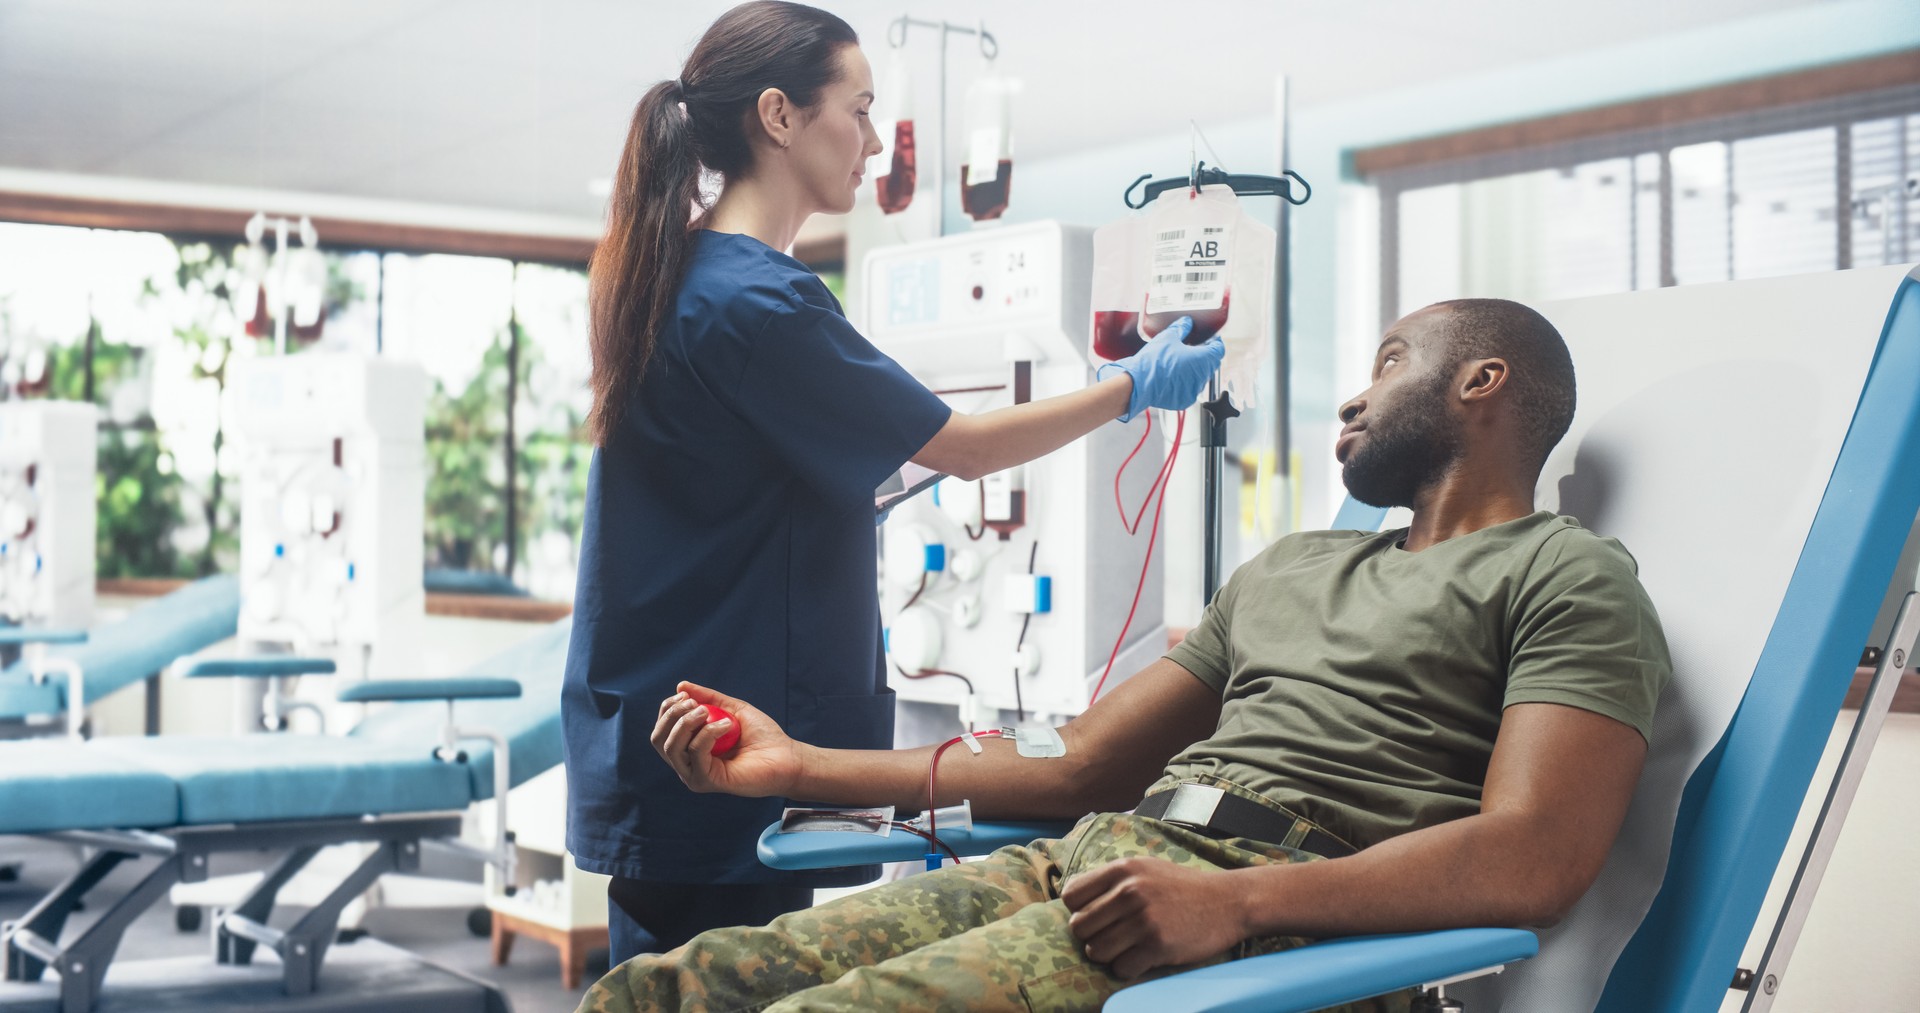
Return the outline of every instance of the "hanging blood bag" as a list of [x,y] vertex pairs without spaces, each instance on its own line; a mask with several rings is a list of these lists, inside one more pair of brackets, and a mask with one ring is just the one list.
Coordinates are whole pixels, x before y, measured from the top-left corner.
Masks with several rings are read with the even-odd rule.
[[966,102],[966,139],[965,158],[960,169],[962,209],[976,221],[996,219],[1006,210],[1009,201],[1012,164],[1011,157],[1011,100],[1018,87],[1017,82],[990,70],[970,86]]
[[1144,210],[1104,226],[1095,232],[1092,283],[1091,355],[1096,364],[1136,354],[1152,337],[1184,315],[1194,320],[1185,342],[1198,345],[1219,334],[1227,347],[1222,372],[1224,385],[1242,406],[1252,405],[1258,373],[1272,339],[1272,300],[1275,230],[1247,215],[1230,186],[1214,185],[1199,189],[1179,188],[1165,192]]
[[891,51],[882,91],[878,103],[880,115],[875,117],[877,130],[886,149],[888,172],[876,179],[876,196],[878,205],[885,214],[895,214],[909,206],[914,194],[917,172],[917,155],[915,141],[915,118],[911,70],[899,48]]

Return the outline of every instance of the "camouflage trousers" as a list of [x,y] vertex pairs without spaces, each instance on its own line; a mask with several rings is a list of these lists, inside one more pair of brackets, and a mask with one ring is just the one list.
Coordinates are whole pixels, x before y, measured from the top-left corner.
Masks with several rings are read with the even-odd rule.
[[[1060,897],[1066,878],[1128,856],[1153,856],[1183,865],[1233,868],[1317,860],[1310,854],[1238,838],[1219,840],[1145,817],[1106,813],[1084,821],[1064,838],[1001,849],[981,861],[952,865],[779,917],[767,926],[712,930],[668,954],[639,956],[614,968],[588,991],[579,1013],[770,1011],[1047,1011],[1096,1010],[1114,992],[1130,984],[1087,959],[1067,923],[1069,913]],[[1245,941],[1206,964],[1297,947],[1307,940],[1291,937],[1263,937]],[[1337,1008],[1343,1013],[1405,1013],[1411,992]],[[1154,978],[1188,968],[1169,968],[1147,975]]]

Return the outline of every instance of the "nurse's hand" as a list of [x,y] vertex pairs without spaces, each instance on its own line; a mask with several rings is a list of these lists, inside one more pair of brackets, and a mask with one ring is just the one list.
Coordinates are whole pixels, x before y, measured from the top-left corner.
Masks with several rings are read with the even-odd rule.
[[[675,695],[663,701],[650,742],[688,787],[698,792],[719,792],[748,797],[782,796],[798,775],[799,763],[795,744],[772,719],[750,704],[689,682],[680,682]],[[713,747],[731,727],[730,721],[709,722],[704,704],[711,704],[731,713],[739,725],[740,739],[731,751],[721,757],[712,755]]]
[[1184,340],[1193,328],[1192,317],[1182,316],[1155,336],[1136,354],[1101,366],[1095,375],[1097,380],[1110,376],[1109,370],[1123,371],[1131,377],[1132,388],[1126,412],[1118,418],[1124,423],[1148,408],[1183,410],[1192,405],[1225,357],[1224,343],[1217,334],[1200,345],[1187,345]]

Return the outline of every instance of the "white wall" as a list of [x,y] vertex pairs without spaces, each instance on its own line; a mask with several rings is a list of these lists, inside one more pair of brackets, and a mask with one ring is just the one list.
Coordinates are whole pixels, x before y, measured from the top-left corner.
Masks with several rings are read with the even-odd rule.
[[[1786,967],[1773,1010],[1777,1013],[1825,1013],[1913,1009],[1920,997],[1920,919],[1913,913],[1920,900],[1920,821],[1912,802],[1920,793],[1920,714],[1891,714],[1888,718],[1791,961]],[[1823,798],[1822,786],[1829,781],[1857,712],[1841,713],[1789,844],[1763,909],[1762,926],[1743,954],[1740,966],[1755,968],[1766,944],[1766,935]],[[1731,992],[1722,1013],[1739,1010],[1745,996]]]

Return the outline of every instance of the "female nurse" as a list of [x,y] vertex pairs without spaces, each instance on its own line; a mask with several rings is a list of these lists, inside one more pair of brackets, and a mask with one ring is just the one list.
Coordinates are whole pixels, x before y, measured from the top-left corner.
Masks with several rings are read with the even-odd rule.
[[[1093,385],[1066,395],[971,416],[954,411],[856,332],[820,279],[785,251],[810,215],[850,211],[866,160],[882,148],[867,115],[874,99],[871,72],[853,31],[839,17],[795,3],[749,2],[726,12],[701,38],[677,79],[652,86],[637,106],[616,175],[606,233],[591,263],[591,467],[563,707],[570,799],[567,843],[581,868],[608,875],[612,961],[676,946],[712,926],[761,923],[809,904],[813,887],[865,882],[877,869],[801,874],[771,871],[754,858],[757,833],[780,816],[783,801],[690,793],[648,743],[661,701],[686,677],[751,701],[801,740],[841,748],[890,748],[894,702],[884,674],[876,580],[874,489],[907,461],[969,480],[1043,456],[1118,416],[1190,405],[1224,354],[1219,342],[1189,347],[1176,325]],[[715,174],[723,187],[710,202],[702,195],[702,173]]]

